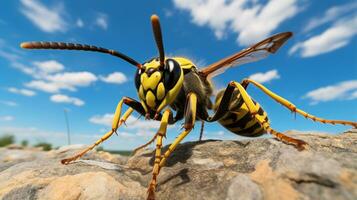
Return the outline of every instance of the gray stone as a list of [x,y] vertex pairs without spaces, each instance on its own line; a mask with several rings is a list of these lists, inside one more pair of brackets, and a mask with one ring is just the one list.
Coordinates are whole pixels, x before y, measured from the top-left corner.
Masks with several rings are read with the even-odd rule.
[[248,200],[246,199],[255,200],[261,200],[263,197],[261,192],[259,186],[250,179],[251,178],[245,175],[241,174],[237,176],[231,181],[231,184],[228,189],[228,192],[226,200]]
[[[166,166],[162,168],[159,176],[156,197],[160,200],[172,199],[201,200],[265,199],[269,200],[284,199],[332,199],[357,199],[357,132],[355,128],[342,134],[333,135],[314,133],[305,134],[292,131],[286,133],[292,136],[303,140],[309,143],[309,149],[302,151],[298,151],[293,147],[280,142],[272,138],[267,137],[238,141],[226,141],[210,140],[198,142],[187,142],[179,145],[167,161]],[[144,150],[131,157],[125,157],[104,152],[93,151],[87,154],[80,160],[68,165],[60,165],[60,160],[76,153],[84,146],[71,146],[47,152],[39,151],[38,149],[0,148],[0,199],[69,199],[121,199],[126,200],[145,199],[147,187],[150,181],[154,157],[153,149]],[[166,145],[162,151],[168,150]]]

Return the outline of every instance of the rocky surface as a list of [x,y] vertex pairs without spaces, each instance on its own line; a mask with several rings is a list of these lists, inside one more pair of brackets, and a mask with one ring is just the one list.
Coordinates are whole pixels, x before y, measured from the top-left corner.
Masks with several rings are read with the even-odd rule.
[[[357,130],[352,130],[336,136],[321,134],[296,134],[292,132],[287,133],[309,143],[309,149],[300,152],[291,146],[270,138],[261,138],[238,141],[214,141],[190,142],[180,145],[168,161],[167,166],[161,171],[156,195],[157,199],[224,199],[228,200],[245,199],[267,199],[271,200],[284,199],[357,199]],[[62,200],[87,199],[121,199],[125,200],[146,199],[146,188],[150,180],[153,161],[153,150],[142,151],[129,158],[102,152],[90,152],[81,160],[69,165],[61,165],[59,161],[64,158],[74,154],[78,150],[73,147],[65,147],[60,149],[45,152],[35,149],[0,148],[0,199],[6,200],[19,199],[58,199]]]

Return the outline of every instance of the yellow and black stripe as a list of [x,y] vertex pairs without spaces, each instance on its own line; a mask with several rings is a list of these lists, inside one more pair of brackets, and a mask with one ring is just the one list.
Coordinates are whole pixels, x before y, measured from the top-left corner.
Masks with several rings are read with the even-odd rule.
[[[218,121],[220,124],[230,131],[238,135],[249,137],[257,137],[262,135],[266,132],[263,126],[259,123],[255,117],[250,114],[249,110],[242,97],[239,93],[238,89],[234,89],[233,93],[229,102],[228,110]],[[253,102],[258,109],[258,115],[262,116],[268,123],[267,114],[257,102],[253,101]],[[217,94],[217,96],[214,108],[216,111],[221,103],[224,92],[224,89]]]

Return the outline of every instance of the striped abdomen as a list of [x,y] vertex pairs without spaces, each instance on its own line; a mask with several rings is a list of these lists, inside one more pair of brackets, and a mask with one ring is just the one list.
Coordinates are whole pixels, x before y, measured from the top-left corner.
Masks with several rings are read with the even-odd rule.
[[[235,89],[231,98],[229,105],[229,110],[218,122],[227,129],[234,133],[242,136],[251,137],[258,137],[266,132],[257,120],[250,114],[248,109],[237,89]],[[254,104],[259,108],[258,114],[264,117],[268,122],[267,114],[258,103],[253,100]],[[214,108],[217,108],[221,101],[224,91],[222,90],[217,95],[215,104]]]

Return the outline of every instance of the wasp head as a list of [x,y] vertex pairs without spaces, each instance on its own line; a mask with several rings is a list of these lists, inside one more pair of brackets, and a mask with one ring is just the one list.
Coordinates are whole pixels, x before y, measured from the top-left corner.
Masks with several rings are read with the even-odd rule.
[[179,63],[173,59],[165,59],[164,65],[161,65],[159,59],[155,58],[143,64],[141,69],[138,69],[135,75],[135,83],[138,93],[140,99],[143,106],[147,113],[154,111],[158,113],[166,106],[170,104],[175,98],[179,92],[183,82],[183,72],[181,68]]

